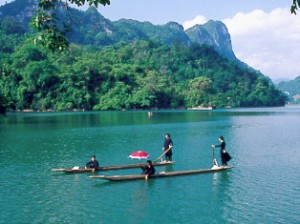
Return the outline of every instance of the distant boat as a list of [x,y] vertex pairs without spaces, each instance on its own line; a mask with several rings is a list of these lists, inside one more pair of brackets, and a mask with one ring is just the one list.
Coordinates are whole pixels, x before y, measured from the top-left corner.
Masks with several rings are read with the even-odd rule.
[[202,106],[198,105],[200,106],[188,108],[188,110],[214,110],[215,108],[211,106],[206,107]]

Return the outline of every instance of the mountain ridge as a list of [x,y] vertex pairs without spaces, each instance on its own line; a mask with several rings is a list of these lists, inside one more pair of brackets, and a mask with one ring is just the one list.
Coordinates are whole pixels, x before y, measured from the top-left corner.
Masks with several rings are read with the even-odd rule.
[[[171,21],[163,25],[155,25],[149,22],[142,22],[130,19],[122,19],[115,21],[111,21],[103,16],[95,7],[90,7],[84,11],[72,8],[68,12],[71,16],[71,20],[66,21],[71,27],[72,32],[67,35],[67,38],[72,42],[79,44],[86,44],[100,46],[105,46],[125,40],[126,41],[132,41],[138,39],[152,39],[160,41],[165,44],[176,44],[191,45],[193,42],[207,45],[212,47],[221,55],[227,59],[237,61],[237,59],[232,49],[231,40],[230,35],[225,25],[220,21],[209,20],[206,24],[201,25],[197,25],[185,31],[182,25],[176,22]],[[21,22],[25,27],[29,28],[28,24],[34,12],[37,8],[37,0],[16,0],[16,1],[8,3],[0,7],[0,18],[4,18],[11,15],[17,22]],[[87,28],[91,28],[95,32],[91,33],[86,32]],[[66,15],[60,15],[62,18]],[[73,22],[77,20],[82,22]]]

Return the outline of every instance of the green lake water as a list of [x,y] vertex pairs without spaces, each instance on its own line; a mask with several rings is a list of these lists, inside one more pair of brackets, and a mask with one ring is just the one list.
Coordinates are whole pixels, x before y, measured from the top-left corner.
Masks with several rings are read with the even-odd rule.
[[[147,111],[129,112],[85,112],[63,113],[10,113],[5,117],[0,117],[0,223],[31,223],[70,223],[74,224],[87,223],[129,224],[142,223],[199,223],[204,224],[235,223],[239,224],[266,223],[279,223],[296,224],[300,223],[300,107],[236,109],[206,111],[154,111],[151,115]],[[51,172],[52,168],[83,166],[94,153],[101,165],[117,165],[144,162],[127,158],[129,154],[138,150],[146,150],[154,161],[162,152],[164,135],[167,131],[171,134],[174,144],[174,156],[175,164],[156,168],[157,172],[205,169],[212,167],[212,144],[217,144],[219,135],[224,135],[227,145],[227,149],[233,158],[228,164],[236,167],[232,170],[216,173],[123,182],[113,182],[89,178],[90,173],[78,174],[63,174]],[[139,169],[105,171],[104,175],[133,174],[141,173]],[[215,151],[219,162],[219,149]]]

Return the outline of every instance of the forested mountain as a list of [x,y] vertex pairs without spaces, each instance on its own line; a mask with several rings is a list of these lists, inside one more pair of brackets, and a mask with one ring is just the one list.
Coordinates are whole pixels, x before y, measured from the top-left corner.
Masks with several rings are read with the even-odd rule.
[[279,89],[284,92],[289,96],[289,101],[291,102],[300,104],[300,75],[293,80],[281,82],[278,85],[278,89]]
[[[175,22],[170,22],[164,25],[154,25],[149,22],[141,22],[129,19],[123,19],[113,22],[103,17],[94,7],[90,7],[87,11],[82,11],[72,8],[66,13],[62,9],[58,15],[65,24],[69,26],[72,31],[68,36],[69,40],[74,43],[84,45],[88,45],[105,46],[117,43],[121,41],[147,40],[158,41],[165,44],[191,45],[194,42],[211,46],[223,56],[231,60],[237,60],[232,50],[230,36],[225,25],[219,21],[210,21],[203,25],[198,25],[185,31],[181,25]],[[5,21],[12,19],[21,24],[29,31],[29,21],[37,7],[37,0],[17,0],[0,7],[0,19]]]
[[[112,22],[102,16],[94,8],[90,8],[85,12],[74,10],[72,19],[81,23],[73,24],[70,39],[73,43],[69,51],[61,52],[52,52],[33,44],[32,37],[27,24],[20,17],[2,13],[4,8],[0,7],[0,62],[0,101],[6,108],[14,110],[106,110],[168,108],[186,108],[200,105],[220,107],[281,106],[285,104],[285,96],[275,88],[268,78],[250,68],[241,67],[239,62],[228,58],[235,59],[234,53],[230,54],[230,37],[225,26],[219,22],[210,21],[205,28],[205,40],[200,38],[199,32],[195,37],[194,31],[184,32],[182,25],[172,22],[162,26],[155,26],[148,22],[141,22],[123,19],[116,22]],[[220,51],[208,43],[212,40],[217,41],[227,55],[220,55]],[[14,10],[15,15],[24,14],[20,8],[20,13]],[[19,2],[24,0],[15,0]]]

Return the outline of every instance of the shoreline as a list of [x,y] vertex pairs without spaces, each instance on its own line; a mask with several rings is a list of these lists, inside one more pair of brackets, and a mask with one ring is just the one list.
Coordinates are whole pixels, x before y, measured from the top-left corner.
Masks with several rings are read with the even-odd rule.
[[83,110],[78,109],[68,110],[61,110],[63,111],[48,109],[50,110],[34,110],[30,109],[20,110],[9,110],[4,114],[3,115],[10,113],[51,113],[68,112],[72,113],[73,112],[118,112],[139,111],[143,111],[151,113],[154,111],[172,110],[176,110],[195,111],[212,111],[220,109],[233,109],[260,108],[274,108],[293,107],[300,107],[300,104],[287,104],[283,106],[259,107],[238,107],[226,108],[228,107],[222,108],[211,107],[207,108],[202,108],[197,107],[191,108],[163,108],[157,109],[159,108],[141,109],[132,109],[112,110],[87,110],[81,109]]

